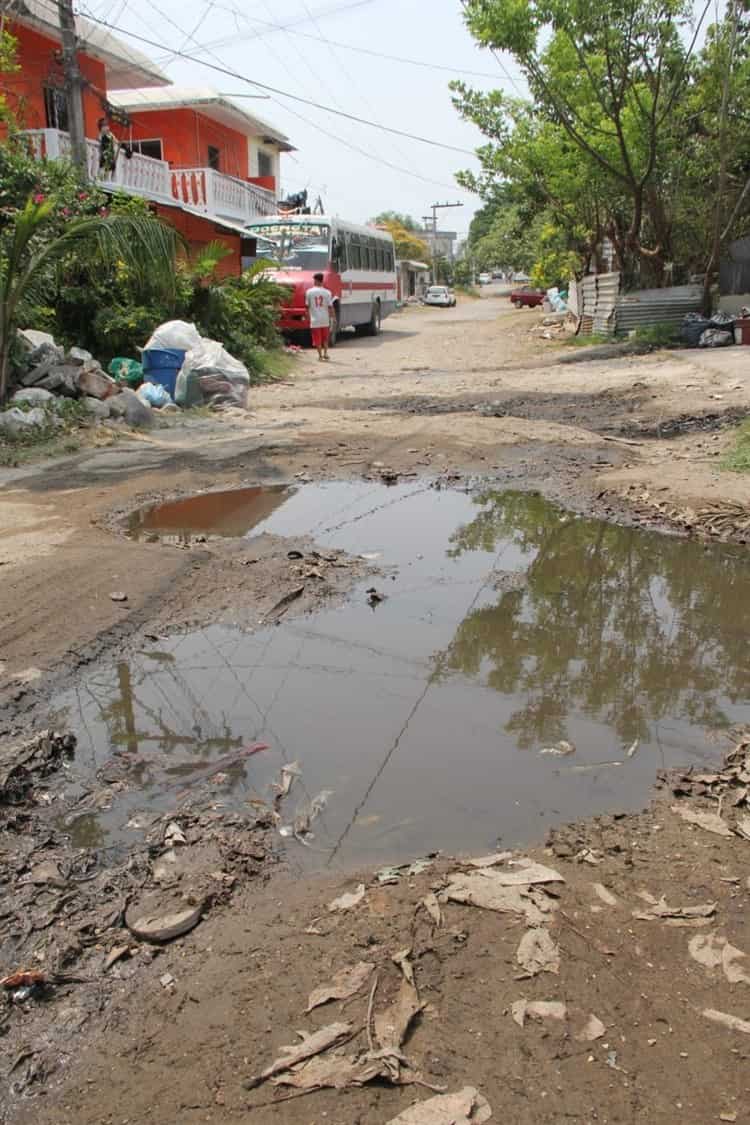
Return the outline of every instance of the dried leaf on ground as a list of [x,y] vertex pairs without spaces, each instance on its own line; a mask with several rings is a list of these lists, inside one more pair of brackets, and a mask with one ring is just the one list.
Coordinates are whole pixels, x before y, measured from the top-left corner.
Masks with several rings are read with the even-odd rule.
[[691,956],[695,960],[709,969],[713,969],[721,965],[725,976],[729,983],[750,983],[750,976],[739,962],[745,961],[746,954],[723,938],[714,933],[706,935],[696,935],[688,942],[688,948]]
[[[735,827],[737,833],[745,838],[750,840],[750,816],[744,815],[737,819]],[[747,795],[747,790],[743,791],[745,799]]]
[[593,883],[592,887],[597,897],[608,906],[616,906],[618,901],[615,895],[610,891],[601,883]]
[[716,902],[687,907],[671,907],[667,904],[664,896],[658,900],[653,900],[653,896],[640,895],[650,902],[648,911],[633,911],[633,917],[642,921],[661,920],[671,926],[701,926],[709,924],[709,919],[714,915],[716,908]]
[[481,857],[472,858],[468,860],[468,864],[473,867],[480,868],[485,868],[494,866],[502,863],[511,858],[513,853],[509,851],[505,851]]
[[433,864],[433,860],[424,858],[409,863],[386,867],[378,871],[376,875],[379,883],[385,885],[398,883],[404,876],[410,877],[418,875],[430,868]]
[[393,955],[392,959],[393,963],[399,967],[405,979],[414,986],[415,984],[414,969],[409,959],[411,955],[411,948],[407,948]]
[[519,886],[557,882],[564,883],[564,878],[555,870],[524,857],[512,862],[508,869],[492,872],[493,877],[497,879],[502,885],[511,886]]
[[567,1015],[566,1005],[557,1001],[528,1001],[524,999],[512,1003],[511,1008],[512,1019],[523,1029],[526,1018],[533,1018],[539,1020],[550,1018],[564,1020]]
[[492,1112],[488,1102],[474,1087],[466,1087],[460,1091],[450,1094],[441,1094],[412,1106],[391,1120],[387,1125],[461,1125],[465,1123],[472,1125],[482,1125],[490,1119]]
[[542,972],[559,973],[560,963],[560,953],[559,948],[551,937],[548,931],[542,928],[535,928],[527,931],[522,937],[517,950],[516,959],[521,966],[532,976]]
[[442,926],[443,917],[439,902],[436,895],[430,891],[421,901],[421,903],[437,927]]
[[605,1033],[606,1029],[604,1024],[595,1014],[591,1013],[581,1031],[575,1037],[578,1041],[587,1042],[592,1042],[602,1037]]
[[348,999],[357,994],[367,981],[375,967],[373,963],[358,962],[355,966],[343,969],[336,973],[329,984],[318,987],[311,992],[308,1001],[307,1012],[333,999],[339,1000]]
[[244,1084],[245,1089],[253,1089],[264,1081],[340,1043],[352,1035],[353,1027],[351,1023],[338,1022],[319,1029],[313,1033],[300,1032],[301,1042],[281,1048],[281,1055],[258,1075],[246,1080]]
[[546,921],[546,914],[551,908],[551,903],[545,903],[542,894],[528,887],[508,886],[492,877],[497,874],[493,869],[466,873],[455,873],[449,876],[449,883],[443,894],[449,900],[503,913],[524,914],[528,925],[539,925]]
[[370,1057],[367,1053],[361,1056],[347,1056],[335,1053],[329,1056],[312,1058],[302,1065],[274,1076],[272,1082],[274,1086],[288,1086],[303,1090],[310,1090],[326,1088],[342,1089],[352,1086],[362,1086],[378,1078],[391,1078],[391,1074],[383,1059]]
[[636,739],[627,750],[626,758],[631,759],[636,753],[639,747],[639,739]]
[[694,824],[713,834],[730,838],[733,834],[725,820],[716,813],[695,810],[687,806],[675,805],[670,809],[687,822]]
[[704,1009],[702,1013],[704,1017],[731,1030],[750,1034],[750,1022],[741,1019],[733,1015],[712,1009]]
[[352,908],[360,903],[365,897],[365,885],[360,883],[354,892],[347,892],[327,905],[330,912],[345,911]]
[[387,1052],[398,1052],[407,1035],[412,1022],[425,1005],[420,1000],[415,985],[405,978],[401,981],[398,995],[395,1001],[382,1012],[376,1014],[374,1018],[375,1035],[382,1049]]

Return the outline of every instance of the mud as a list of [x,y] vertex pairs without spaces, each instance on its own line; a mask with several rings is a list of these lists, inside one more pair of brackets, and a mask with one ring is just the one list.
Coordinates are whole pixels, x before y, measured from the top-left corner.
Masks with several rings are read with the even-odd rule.
[[[407,312],[374,341],[343,340],[326,366],[302,358],[292,380],[256,391],[250,418],[202,421],[55,464],[4,473],[0,649],[5,732],[73,726],[77,751],[34,785],[24,803],[0,811],[2,974],[25,968],[47,976],[40,992],[0,999],[1,1120],[22,1125],[258,1120],[307,1125],[314,1120],[383,1125],[429,1090],[385,1084],[317,1093],[278,1105],[282,1090],[242,1088],[296,1033],[350,1017],[363,1028],[369,994],[304,1016],[308,992],[357,960],[372,960],[380,980],[372,1007],[381,1016],[399,986],[392,957],[410,946],[423,1008],[403,1046],[409,1061],[430,1086],[478,1086],[500,1120],[740,1121],[743,1115],[745,1035],[705,1019],[704,1008],[742,1016],[742,984],[695,962],[679,918],[642,921],[645,893],[683,910],[713,904],[705,932],[748,953],[742,780],[710,782],[728,746],[727,727],[748,719],[746,556],[742,548],[697,540],[748,538],[748,481],[717,468],[731,438],[723,423],[750,406],[741,348],[716,357],[681,353],[563,365],[561,348],[528,337],[537,319],[484,300],[451,313]],[[438,930],[419,902],[444,888],[457,865],[446,854],[542,840],[527,852],[565,877],[549,929],[562,954],[560,972],[527,978],[519,972],[519,919],[449,902]],[[282,489],[267,510],[184,521],[185,498],[269,486]],[[202,914],[191,932],[159,946],[134,938],[131,909]],[[565,1002],[566,1020],[517,1026],[510,1007],[521,999]],[[442,850],[425,871],[378,878],[370,864],[398,862]],[[718,837],[671,811],[676,800],[692,813],[721,813],[729,832]],[[642,814],[665,766],[697,768]],[[363,883],[360,908],[331,914],[327,903]],[[591,1012],[606,1025],[600,1040],[577,1038]],[[297,758],[301,768],[284,797],[284,768]],[[128,518],[157,525],[127,535]],[[636,530],[679,530],[680,539]],[[343,1050],[367,1049],[365,1033]]]

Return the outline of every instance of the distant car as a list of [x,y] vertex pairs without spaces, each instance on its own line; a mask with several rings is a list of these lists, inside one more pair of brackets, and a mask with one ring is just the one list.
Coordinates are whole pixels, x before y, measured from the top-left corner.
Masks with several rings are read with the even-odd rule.
[[426,291],[423,304],[442,307],[453,307],[457,304],[455,296],[449,288],[444,286],[432,286]]
[[522,272],[518,272],[511,275],[511,280],[516,284],[524,284],[529,283],[530,279],[528,275]]
[[492,277],[490,273],[484,272],[479,275],[478,281],[480,285],[487,285],[491,283]]
[[514,288],[510,295],[510,300],[517,308],[530,307],[536,307],[542,305],[546,295],[545,290],[537,289],[527,285]]

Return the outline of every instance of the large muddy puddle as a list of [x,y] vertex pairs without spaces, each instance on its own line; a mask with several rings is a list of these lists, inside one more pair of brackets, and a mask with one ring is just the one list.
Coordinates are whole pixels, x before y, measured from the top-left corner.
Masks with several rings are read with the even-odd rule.
[[[321,790],[333,791],[305,846],[287,838],[290,855],[318,866],[392,861],[435,851],[485,850],[541,838],[550,825],[594,813],[634,808],[648,800],[658,769],[718,759],[725,746],[716,731],[750,719],[750,570],[740,549],[701,545],[567,515],[534,494],[436,490],[421,482],[391,487],[361,483],[334,483],[258,492],[242,513],[223,498],[218,504],[219,531],[205,496],[201,520],[150,513],[149,534],[309,534],[317,544],[377,558],[384,571],[375,586],[388,597],[372,608],[363,582],[344,605],[249,633],[218,625],[151,643],[125,663],[92,670],[78,688],[56,701],[79,735],[76,769],[83,782],[123,776],[99,808],[73,821],[76,843],[98,845],[125,839],[189,794],[208,791],[217,809],[268,800],[283,764],[298,760],[302,772],[283,805],[283,822],[291,824]],[[258,739],[270,749],[237,760],[237,752]],[[565,741],[574,753],[542,753]]]

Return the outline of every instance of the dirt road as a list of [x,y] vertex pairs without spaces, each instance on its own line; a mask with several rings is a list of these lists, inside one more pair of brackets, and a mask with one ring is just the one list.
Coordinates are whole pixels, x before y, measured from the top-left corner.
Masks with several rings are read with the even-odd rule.
[[[75,718],[77,752],[13,772],[0,755],[0,974],[36,969],[49,978],[43,989],[6,988],[0,1014],[1,1120],[8,1125],[125,1125],[240,1121],[387,1125],[415,1101],[476,1086],[499,1121],[747,1121],[744,1063],[749,1024],[717,1022],[716,1011],[744,1019],[750,945],[746,881],[748,744],[731,774],[716,769],[750,717],[746,659],[748,478],[719,471],[733,422],[750,410],[744,350],[593,357],[541,334],[541,313],[514,310],[492,290],[451,310],[408,309],[386,321],[380,338],[343,337],[327,365],[303,353],[287,381],[253,391],[251,414],[191,419],[64,460],[0,473],[0,651],[5,739]],[[187,523],[163,542],[128,521],[144,504],[258,484],[287,487],[253,496],[239,517],[220,499],[225,538]],[[280,1071],[282,1085],[243,1087],[296,1038],[337,1021],[348,1025],[334,1059],[340,1088],[296,1097],[311,1075]],[[553,870],[554,880],[531,889],[511,855],[487,869],[522,891],[495,890],[495,910],[481,907],[463,839],[492,851],[499,839],[529,841],[523,854]],[[134,937],[136,914],[202,913],[197,929],[160,946]],[[369,967],[354,998],[306,1012],[308,993],[359,962]],[[614,523],[735,541],[725,552],[635,536]],[[643,814],[658,768],[693,761],[699,774],[667,785]],[[374,874],[373,863],[409,860],[446,850],[425,867]],[[302,785],[337,793],[326,822]],[[609,523],[570,519],[546,500]],[[342,892],[356,892],[348,910],[328,910]],[[257,736],[273,746],[247,756]],[[406,747],[399,774],[385,768]]]

